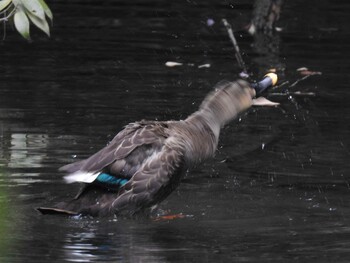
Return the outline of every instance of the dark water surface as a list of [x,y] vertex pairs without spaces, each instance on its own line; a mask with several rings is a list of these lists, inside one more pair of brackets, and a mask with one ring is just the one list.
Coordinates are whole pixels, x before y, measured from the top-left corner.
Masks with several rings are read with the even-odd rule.
[[[346,1],[286,1],[279,26],[284,30],[274,37],[273,43],[264,41],[263,37],[252,37],[240,30],[249,22],[253,8],[252,1],[179,1],[175,3],[164,1],[98,1],[58,0],[49,2],[55,17],[51,39],[32,28],[33,43],[28,43],[9,29],[5,42],[1,42],[0,81],[0,262],[293,262],[348,262],[350,255],[350,103],[349,73],[350,69],[350,3]],[[74,196],[78,186],[65,184],[57,168],[65,164],[88,156],[102,147],[127,123],[142,119],[181,119],[193,112],[215,83],[222,79],[235,79],[240,70],[234,58],[232,46],[219,19],[227,17],[236,31],[243,57],[254,78],[259,78],[270,66],[279,69],[282,81],[293,82],[299,78],[296,69],[303,66],[322,72],[322,76],[313,76],[292,88],[273,91],[311,92],[316,95],[271,95],[269,99],[281,102],[281,106],[274,108],[253,108],[223,129],[218,153],[214,159],[193,170],[172,195],[160,206],[171,214],[183,213],[189,217],[167,221],[75,218],[39,215],[33,208]],[[167,60],[186,63],[183,67],[169,68],[164,65]],[[210,17],[216,22],[211,28],[205,23]],[[197,68],[208,62],[211,68]]]

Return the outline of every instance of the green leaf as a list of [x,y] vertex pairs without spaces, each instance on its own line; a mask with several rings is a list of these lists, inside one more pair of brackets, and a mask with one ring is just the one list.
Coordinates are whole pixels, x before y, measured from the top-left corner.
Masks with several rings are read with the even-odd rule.
[[[25,8],[28,11],[33,15],[43,20],[45,20],[45,14],[42,6],[39,2],[38,0],[20,0],[22,4]],[[27,11],[26,13],[28,13]]]
[[30,39],[29,26],[29,22],[28,18],[22,8],[18,8],[14,16],[14,23],[17,30],[24,38],[29,39]]
[[42,7],[44,11],[47,16],[48,17],[49,17],[52,22],[53,18],[53,15],[50,9],[44,0],[38,0]]
[[12,0],[12,3],[17,7],[21,5],[22,5],[22,0]]
[[7,7],[11,2],[11,0],[3,0],[1,1],[0,2],[0,11],[1,11]]
[[27,15],[29,18],[33,23],[35,25],[44,32],[50,37],[50,31],[49,26],[46,20],[47,19],[41,19],[36,16],[32,15],[32,13],[28,12],[27,11]]

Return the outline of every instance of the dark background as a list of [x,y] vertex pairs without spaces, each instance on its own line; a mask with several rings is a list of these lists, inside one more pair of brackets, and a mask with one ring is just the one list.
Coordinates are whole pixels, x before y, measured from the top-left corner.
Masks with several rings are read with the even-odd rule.
[[[350,256],[349,193],[350,166],[349,157],[349,74],[350,66],[349,1],[285,1],[278,26],[283,30],[267,41],[263,36],[250,36],[243,30],[252,18],[253,1],[107,1],[48,0],[54,15],[51,39],[31,26],[32,43],[25,41],[9,25],[5,39],[0,45],[0,262],[9,262],[252,262],[347,262]],[[296,68],[305,67],[323,74],[311,77],[295,86],[273,90],[268,99],[282,103],[279,107],[251,109],[223,129],[219,149],[216,157],[190,172],[176,191],[160,207],[171,214],[183,213],[187,218],[157,222],[150,220],[123,220],[115,218],[69,218],[39,215],[33,208],[72,197],[79,186],[64,184],[57,167],[88,156],[102,147],[127,123],[142,119],[182,119],[197,109],[201,101],[217,82],[223,79],[236,79],[240,70],[234,57],[234,52],[221,21],[225,17],[232,24],[245,61],[254,79],[260,79],[269,68],[277,68],[281,82],[292,83],[301,77]],[[173,68],[165,67],[165,61],[183,62],[185,66]],[[295,95],[295,91],[310,92],[315,95]],[[206,26],[209,17],[216,22],[212,27]],[[197,68],[208,62],[211,68]]]

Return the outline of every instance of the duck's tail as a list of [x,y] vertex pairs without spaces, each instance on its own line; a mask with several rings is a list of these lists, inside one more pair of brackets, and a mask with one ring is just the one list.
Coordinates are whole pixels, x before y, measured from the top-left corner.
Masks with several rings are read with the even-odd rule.
[[69,201],[65,202],[61,202],[51,207],[38,207],[37,210],[41,213],[46,215],[49,214],[58,214],[70,216],[83,215],[100,216],[113,214],[112,206],[113,202],[117,197],[117,193],[114,191],[110,191],[100,187],[96,185],[88,185],[83,188],[75,198]]
[[58,214],[70,216],[76,216],[81,214],[79,212],[62,209],[57,208],[53,207],[38,207],[37,209],[40,213],[44,215],[51,214]]

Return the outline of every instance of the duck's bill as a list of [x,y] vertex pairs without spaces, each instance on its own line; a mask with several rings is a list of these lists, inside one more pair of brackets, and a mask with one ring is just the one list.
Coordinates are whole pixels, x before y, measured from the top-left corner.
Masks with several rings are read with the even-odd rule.
[[264,76],[264,79],[259,82],[251,84],[252,88],[254,88],[256,92],[257,97],[258,96],[269,88],[277,84],[278,79],[277,75],[274,73],[269,73]]
[[271,101],[263,97],[259,97],[255,99],[253,99],[253,106],[269,106],[271,107],[280,105],[280,103]]

